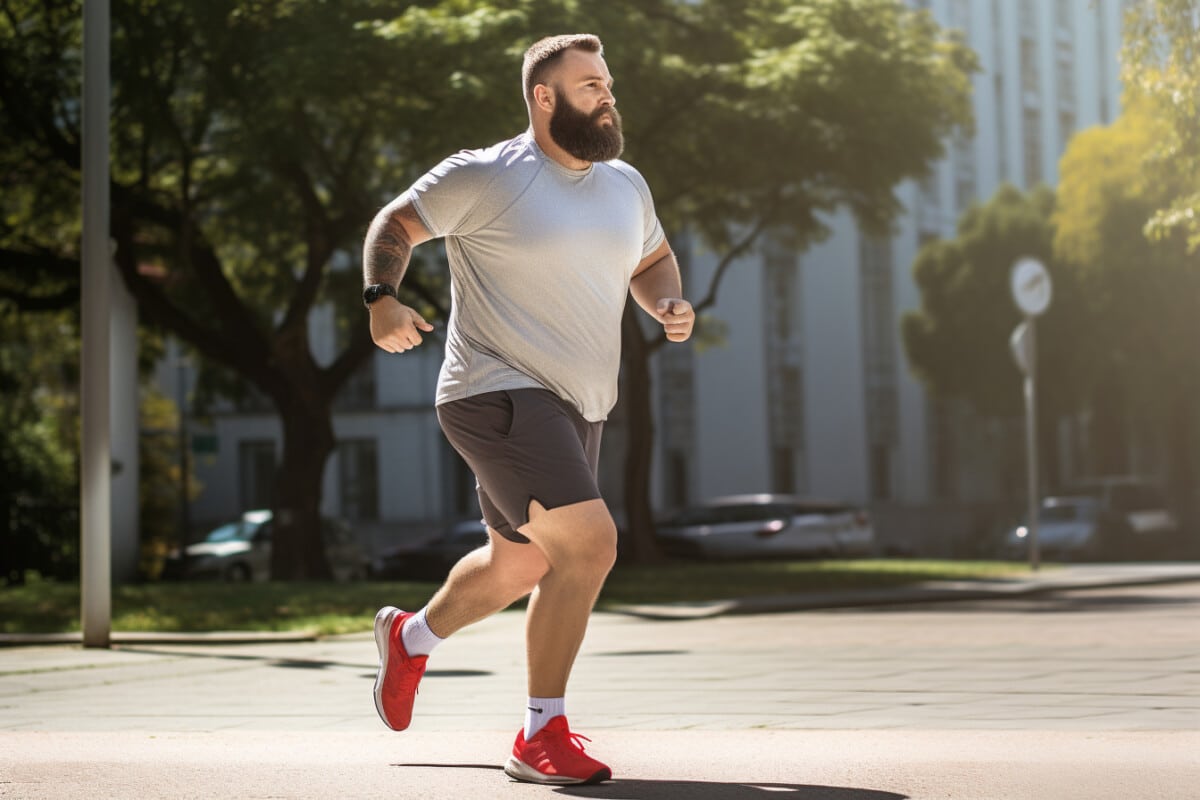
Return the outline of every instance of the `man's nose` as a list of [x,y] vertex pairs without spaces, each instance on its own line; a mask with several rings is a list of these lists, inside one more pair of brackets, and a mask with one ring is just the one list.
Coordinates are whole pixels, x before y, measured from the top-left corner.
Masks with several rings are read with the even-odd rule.
[[615,97],[610,89],[606,87],[600,103],[603,106],[612,107],[616,105]]

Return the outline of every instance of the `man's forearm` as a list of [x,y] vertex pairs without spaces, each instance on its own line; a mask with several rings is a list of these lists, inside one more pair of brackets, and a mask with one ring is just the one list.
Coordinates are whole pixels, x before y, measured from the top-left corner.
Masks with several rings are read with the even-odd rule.
[[668,254],[631,279],[630,290],[632,295],[641,308],[656,317],[656,302],[662,298],[682,298],[681,278],[678,264],[673,253]]
[[385,284],[397,287],[404,275],[411,257],[413,245],[400,217],[404,210],[388,206],[375,216],[365,238],[363,258],[364,285]]

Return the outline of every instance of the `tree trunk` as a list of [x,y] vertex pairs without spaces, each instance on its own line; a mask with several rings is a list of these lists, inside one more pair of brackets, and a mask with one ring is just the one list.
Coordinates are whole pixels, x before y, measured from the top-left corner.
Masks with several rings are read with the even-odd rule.
[[332,579],[332,572],[325,553],[320,522],[320,504],[324,468],[335,442],[333,431],[330,404],[290,401],[278,405],[283,428],[283,452],[275,484],[272,544],[271,575],[273,580]]
[[625,371],[625,391],[627,414],[627,440],[624,489],[627,520],[627,551],[629,560],[638,564],[655,563],[663,559],[654,537],[655,528],[650,496],[650,482],[653,454],[654,430],[649,362],[650,352],[638,322],[636,305],[630,301],[626,306],[622,324],[622,354]]

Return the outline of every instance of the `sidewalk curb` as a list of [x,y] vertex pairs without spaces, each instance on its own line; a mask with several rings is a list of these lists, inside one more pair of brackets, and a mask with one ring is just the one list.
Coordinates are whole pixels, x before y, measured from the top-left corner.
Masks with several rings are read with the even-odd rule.
[[[193,645],[283,643],[313,642],[319,639],[319,633],[313,630],[275,632],[265,631],[224,631],[202,632],[111,632],[110,637],[111,644],[152,644]],[[57,645],[82,645],[82,632],[40,634],[12,634],[0,633],[0,646]]]
[[1038,596],[1074,590],[1131,587],[1200,581],[1200,565],[1171,565],[1148,573],[1140,570],[1121,577],[1118,567],[1105,568],[1105,575],[1090,577],[1086,574],[1072,576],[1069,570],[1051,580],[1034,579],[987,581],[937,581],[899,588],[746,597],[712,602],[665,604],[633,604],[607,607],[606,611],[645,619],[665,621],[706,619],[725,615],[777,613],[810,610],[905,605],[923,603],[991,600]]

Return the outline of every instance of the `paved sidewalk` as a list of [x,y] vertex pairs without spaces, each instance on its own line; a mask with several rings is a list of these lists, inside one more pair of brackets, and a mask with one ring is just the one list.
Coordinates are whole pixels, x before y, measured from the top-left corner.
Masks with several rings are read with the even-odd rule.
[[523,614],[503,613],[453,636],[434,654],[410,731],[399,734],[382,729],[369,696],[377,660],[371,634],[298,642],[180,644],[141,642],[95,651],[69,645],[0,648],[0,797],[342,797],[445,798],[544,797],[550,793],[599,798],[748,800],[780,794],[810,800],[962,799],[1195,798],[1200,767],[1200,582],[1183,582],[1187,566],[1160,571],[1156,585],[1128,586],[1135,573],[1119,570],[1097,587],[960,602],[658,621],[617,614],[596,614],[575,671],[567,709],[574,724],[595,741],[588,749],[613,764],[617,781],[598,787],[553,789],[511,783],[498,771],[524,714]]

